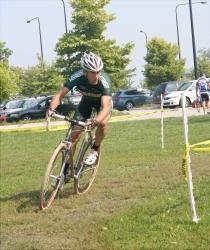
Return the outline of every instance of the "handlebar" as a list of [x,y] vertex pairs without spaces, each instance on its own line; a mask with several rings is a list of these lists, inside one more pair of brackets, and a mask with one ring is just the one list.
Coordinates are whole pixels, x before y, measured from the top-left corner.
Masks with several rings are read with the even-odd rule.
[[76,120],[68,118],[68,117],[61,115],[55,113],[55,114],[52,115],[52,117],[60,118],[61,119],[69,122],[73,125],[79,125],[83,127],[86,127],[86,123],[81,121]]

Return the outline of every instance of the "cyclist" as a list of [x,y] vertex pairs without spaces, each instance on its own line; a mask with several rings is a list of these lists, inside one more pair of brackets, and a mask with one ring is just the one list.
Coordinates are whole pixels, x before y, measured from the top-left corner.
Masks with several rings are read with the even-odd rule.
[[[103,62],[101,58],[97,55],[91,52],[85,52],[80,61],[82,69],[78,71],[71,75],[62,88],[56,93],[51,102],[50,107],[46,114],[46,118],[51,117],[63,97],[71,90],[76,87],[78,91],[82,94],[82,98],[74,114],[73,118],[82,121],[86,121],[87,125],[91,125],[91,128],[97,127],[95,135],[95,141],[90,153],[85,160],[85,164],[92,165],[97,162],[99,149],[102,141],[106,134],[108,120],[110,119],[112,106],[111,81],[109,77],[104,71],[102,73],[103,66]],[[74,130],[72,141],[74,145],[74,150],[79,139],[80,132],[79,131],[81,128],[78,126],[74,126]],[[97,112],[95,119],[90,120],[92,108],[95,108]],[[68,169],[68,165],[64,169]]]
[[201,74],[197,81],[196,86],[196,95],[198,98],[200,93],[200,96],[201,100],[204,113],[205,115],[205,110],[207,105],[207,111],[209,115],[210,113],[210,103],[208,90],[208,86],[210,86],[210,82],[208,82],[208,80],[205,75],[206,74]]

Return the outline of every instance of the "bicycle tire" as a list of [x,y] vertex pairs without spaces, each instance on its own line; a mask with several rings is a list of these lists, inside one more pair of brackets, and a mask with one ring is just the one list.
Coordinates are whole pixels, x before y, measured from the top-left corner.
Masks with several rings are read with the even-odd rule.
[[[45,175],[43,179],[40,194],[40,209],[43,210],[48,208],[51,204],[55,198],[61,184],[62,180],[63,179],[59,179],[55,180],[56,184],[52,185],[51,178],[57,179],[56,178],[56,176],[60,174],[61,167],[64,159],[64,156],[66,148],[66,144],[64,143],[60,143],[56,148],[53,153],[46,169]],[[57,168],[55,174],[56,172],[56,175],[52,175],[54,169]],[[48,189],[49,186],[49,191]]]
[[[78,194],[83,194],[87,192],[91,186],[96,176],[100,161],[100,158],[101,152],[99,149],[99,155],[97,161],[94,165],[90,167],[85,165],[83,165],[82,170],[78,177],[76,178],[75,176],[74,181],[74,185],[75,193]],[[91,146],[91,145],[89,142],[84,148],[82,152],[81,153],[80,158],[78,162],[77,169],[79,169],[85,158],[87,153],[90,152]],[[87,181],[85,180],[84,179],[84,175],[86,171],[86,174],[89,170],[89,177],[87,177]],[[77,172],[76,173],[77,175]]]

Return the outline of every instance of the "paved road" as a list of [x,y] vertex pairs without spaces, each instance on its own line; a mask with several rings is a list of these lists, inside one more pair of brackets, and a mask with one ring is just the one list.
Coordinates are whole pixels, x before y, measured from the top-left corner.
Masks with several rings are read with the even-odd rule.
[[[147,107],[149,108],[144,108],[134,109],[130,111],[123,111],[123,116],[121,116],[113,117],[111,121],[113,122],[122,121],[136,120],[155,119],[160,119],[161,113],[159,107]],[[46,127],[46,123],[40,123],[22,124],[12,125],[0,126],[0,131],[10,130],[25,129],[35,128],[39,127],[44,128]],[[178,109],[166,109],[163,114],[164,118],[171,117],[181,117],[182,115],[182,109],[180,108]],[[189,108],[187,108],[187,115],[190,116],[194,116],[203,115],[202,109],[199,113],[197,109]],[[62,125],[67,123],[63,121],[55,121],[50,123],[52,124],[50,125]]]

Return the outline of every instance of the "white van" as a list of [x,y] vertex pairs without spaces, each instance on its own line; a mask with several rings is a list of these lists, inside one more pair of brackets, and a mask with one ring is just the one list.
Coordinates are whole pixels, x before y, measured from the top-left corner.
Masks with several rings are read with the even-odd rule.
[[185,93],[186,99],[186,107],[190,106],[196,98],[196,84],[197,80],[191,80],[193,81],[188,81],[183,83],[178,89],[177,91],[174,91],[170,93],[163,98],[163,106],[166,107],[172,107],[181,106],[181,94],[184,93]]

